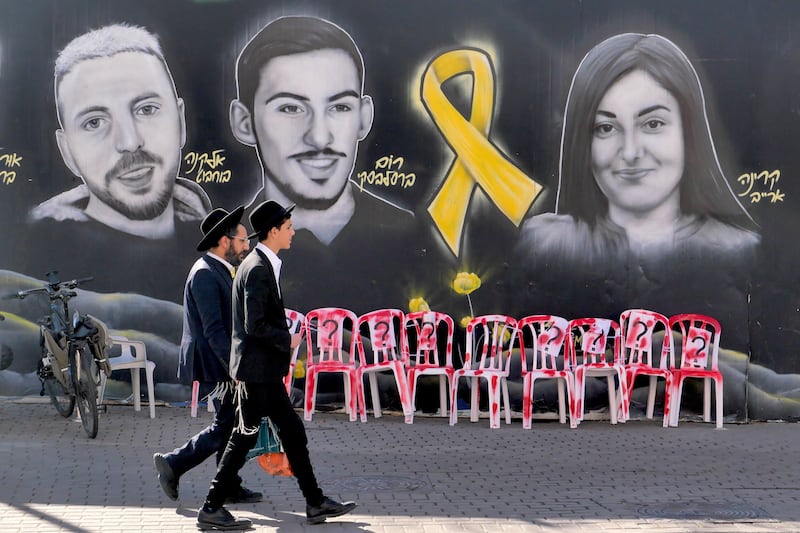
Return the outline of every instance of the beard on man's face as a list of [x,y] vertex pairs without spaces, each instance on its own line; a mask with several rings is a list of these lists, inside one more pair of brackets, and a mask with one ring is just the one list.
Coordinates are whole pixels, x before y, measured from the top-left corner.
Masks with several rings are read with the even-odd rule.
[[[179,163],[176,161],[163,176],[163,181],[159,181],[158,171],[163,167],[163,159],[156,155],[144,150],[138,150],[135,152],[125,153],[115,165],[105,175],[105,187],[101,190],[92,191],[100,200],[127,218],[133,220],[151,220],[162,214],[172,199]],[[117,197],[110,192],[110,183],[119,176],[142,165],[152,165],[154,173],[152,187],[156,189],[156,197],[148,198],[138,198],[135,192],[123,198]]]
[[234,247],[233,241],[231,240],[224,254],[226,261],[235,267],[239,266],[243,260],[245,252],[237,253]]

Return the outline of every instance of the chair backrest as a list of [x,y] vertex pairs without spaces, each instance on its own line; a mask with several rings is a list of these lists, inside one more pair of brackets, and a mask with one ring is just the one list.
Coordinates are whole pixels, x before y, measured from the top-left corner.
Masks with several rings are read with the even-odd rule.
[[[303,313],[290,309],[285,309],[285,314],[290,334],[300,333],[302,336],[306,336],[305,320],[305,316]],[[302,342],[302,337],[300,342],[292,351],[290,365],[292,369],[294,368]]]
[[670,329],[681,333],[680,368],[687,368],[704,369],[712,371],[718,371],[718,355],[721,332],[721,327],[718,321],[712,317],[700,314],[679,314],[669,318]]
[[526,364],[530,361],[530,370],[570,370],[570,364],[565,344],[569,331],[569,321],[559,316],[551,315],[530,315],[519,320],[518,324],[521,353],[522,371],[525,372],[529,370]]
[[356,340],[358,336],[357,324],[358,319],[354,312],[343,308],[328,307],[315,309],[306,314],[305,327],[308,352],[307,366],[331,364],[336,365],[344,364],[355,367]]
[[608,367],[620,361],[619,343],[620,329],[617,321],[601,318],[581,318],[571,320],[569,324],[569,355],[572,366],[581,365],[588,367]]
[[[452,356],[454,329],[454,321],[448,314],[434,311],[420,311],[407,314],[405,318],[405,330],[410,353],[408,357],[416,368],[453,367]],[[440,343],[444,343],[444,355],[440,349]]]
[[[669,319],[664,315],[653,311],[642,309],[629,309],[622,312],[620,316],[620,332],[621,336],[620,347],[622,361],[628,364],[643,365],[665,369],[674,367],[674,350]],[[664,336],[661,343],[660,356],[656,360],[654,350],[654,346],[660,336]]]
[[468,324],[466,330],[466,349],[464,367],[468,368],[508,373],[511,353],[515,344],[518,344],[518,329],[516,319],[510,316],[494,314],[474,317]]
[[359,364],[366,365],[378,365],[394,361],[399,361],[405,363],[405,357],[408,353],[408,349],[404,324],[406,315],[399,309],[378,309],[359,316],[356,330],[361,333],[357,338],[360,360]]

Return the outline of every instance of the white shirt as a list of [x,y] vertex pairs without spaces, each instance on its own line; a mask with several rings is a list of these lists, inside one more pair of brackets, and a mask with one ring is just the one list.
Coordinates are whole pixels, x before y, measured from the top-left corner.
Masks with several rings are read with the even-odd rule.
[[281,296],[280,285],[279,281],[282,262],[274,252],[261,242],[256,244],[256,247],[264,253],[270,262],[275,276],[275,280],[278,290],[279,296]]
[[235,267],[227,261],[221,257],[209,251],[206,255],[222,263],[229,271],[233,277],[235,273]]

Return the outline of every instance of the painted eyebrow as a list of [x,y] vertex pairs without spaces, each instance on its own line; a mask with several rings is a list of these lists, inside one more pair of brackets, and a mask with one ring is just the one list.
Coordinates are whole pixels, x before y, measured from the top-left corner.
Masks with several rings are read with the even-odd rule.
[[[265,101],[265,105],[270,103],[272,101],[281,98],[288,98],[306,102],[310,101],[308,97],[302,96],[294,93],[286,92],[279,92],[269,98]],[[357,92],[353,90],[346,90],[339,93],[335,94],[328,98],[328,102],[333,102],[348,97],[360,98]]]
[[[657,104],[652,106],[651,106],[644,109],[637,114],[637,117],[641,117],[646,115],[654,111],[661,109],[670,112],[672,111],[669,108],[663,105]],[[597,114],[610,118],[617,118],[615,114],[611,112],[597,109]]]
[[264,102],[265,105],[270,103],[272,101],[281,98],[287,98],[294,99],[306,102],[309,101],[309,98],[296,94],[287,92],[280,92],[275,94],[269,98]]

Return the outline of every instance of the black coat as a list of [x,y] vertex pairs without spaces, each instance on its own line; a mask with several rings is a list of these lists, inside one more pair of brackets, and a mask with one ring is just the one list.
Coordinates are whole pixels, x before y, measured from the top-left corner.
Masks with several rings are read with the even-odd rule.
[[205,383],[229,381],[228,365],[230,352],[232,319],[231,310],[231,298],[232,280],[230,272],[221,262],[205,255],[195,262],[187,278],[184,290],[184,309],[183,330],[181,342],[179,376],[183,384],[195,380]]
[[247,256],[238,269],[233,284],[233,330],[230,357],[231,374],[238,380],[246,382],[261,383],[281,381],[289,371],[291,337],[286,320],[284,305],[275,278],[272,266],[265,254],[257,248]]

